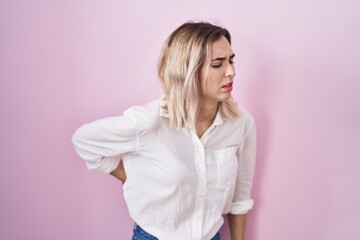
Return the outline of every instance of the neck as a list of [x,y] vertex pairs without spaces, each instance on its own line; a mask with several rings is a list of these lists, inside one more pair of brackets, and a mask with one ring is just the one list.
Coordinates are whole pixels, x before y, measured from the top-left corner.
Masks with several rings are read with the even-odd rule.
[[211,125],[215,118],[217,113],[218,107],[218,102],[208,102],[204,101],[199,112],[197,122],[201,124],[202,123],[210,123],[210,125]]
[[205,131],[207,129],[213,124],[218,108],[218,102],[207,102],[205,100],[201,106],[198,117],[196,121],[196,129],[199,136],[201,136]]
[[216,102],[208,102],[204,101],[199,112],[199,114],[196,123],[196,131],[199,138],[203,137],[202,136],[205,132],[213,123],[214,119],[215,119],[218,107],[218,103]]

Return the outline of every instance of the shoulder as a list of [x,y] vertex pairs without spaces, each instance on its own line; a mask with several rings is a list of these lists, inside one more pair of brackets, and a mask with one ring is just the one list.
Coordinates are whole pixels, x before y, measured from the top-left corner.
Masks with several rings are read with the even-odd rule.
[[254,123],[254,119],[252,115],[244,106],[238,105],[239,115],[238,121],[241,121],[246,123],[247,124],[252,124]]
[[246,135],[249,130],[250,129],[255,128],[255,121],[252,115],[244,106],[238,105],[237,105],[239,116],[236,120],[228,121],[226,121],[232,129],[235,129],[239,131],[244,135]]
[[160,99],[158,99],[141,106],[135,106],[131,107],[124,112],[124,115],[130,118],[135,122],[138,132],[148,131],[152,129],[159,123],[160,117]]

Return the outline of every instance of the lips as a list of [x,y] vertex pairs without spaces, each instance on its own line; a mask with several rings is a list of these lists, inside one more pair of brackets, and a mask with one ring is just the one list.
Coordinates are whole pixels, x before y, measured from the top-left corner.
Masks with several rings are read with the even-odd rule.
[[233,82],[229,82],[229,83],[221,87],[223,88],[223,89],[229,92],[232,91],[233,87],[232,88]]
[[230,82],[229,83],[221,87],[223,88],[228,87],[232,87],[232,84],[234,83]]

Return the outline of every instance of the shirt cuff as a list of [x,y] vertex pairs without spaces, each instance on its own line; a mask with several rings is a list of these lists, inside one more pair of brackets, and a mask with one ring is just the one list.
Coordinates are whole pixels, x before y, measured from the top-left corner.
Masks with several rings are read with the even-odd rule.
[[121,159],[121,157],[117,156],[114,156],[110,157],[104,157],[100,160],[96,161],[89,161],[89,160],[86,162],[88,170],[92,171],[96,171],[104,173],[110,173],[117,168]]
[[230,213],[233,214],[245,214],[249,212],[253,207],[254,203],[253,199],[247,199],[249,200],[244,200],[232,203],[230,207]]

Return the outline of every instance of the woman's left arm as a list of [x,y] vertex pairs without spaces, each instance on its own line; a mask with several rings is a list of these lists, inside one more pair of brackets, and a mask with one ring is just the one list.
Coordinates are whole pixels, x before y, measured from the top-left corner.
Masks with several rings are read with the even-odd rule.
[[233,199],[228,216],[232,240],[244,240],[245,232],[246,218],[247,214],[252,208],[254,203],[251,194],[253,178],[255,170],[256,146],[256,128],[255,123],[251,115],[250,115],[247,122],[245,134],[243,142],[239,149],[237,154],[239,163],[236,182],[235,190]]
[[244,240],[245,235],[245,231],[246,219],[247,214],[239,214],[237,215],[231,214],[229,212],[228,217],[230,229],[231,237],[232,240]]

